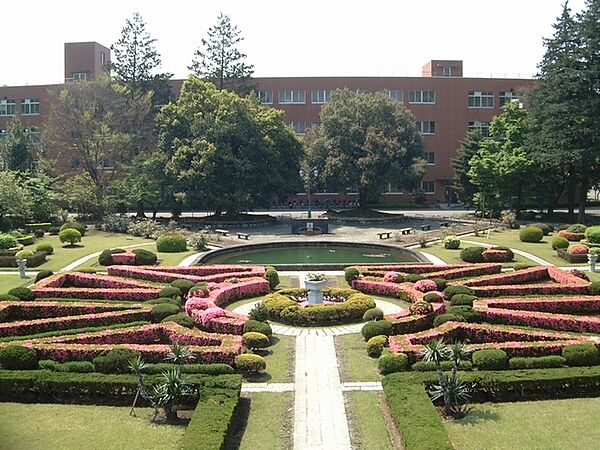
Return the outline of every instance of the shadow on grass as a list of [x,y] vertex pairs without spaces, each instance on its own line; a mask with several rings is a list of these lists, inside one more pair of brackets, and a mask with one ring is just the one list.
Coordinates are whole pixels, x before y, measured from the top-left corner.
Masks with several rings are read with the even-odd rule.
[[475,426],[482,423],[490,421],[496,421],[500,420],[500,416],[497,412],[482,405],[474,405],[466,417],[456,420],[455,422],[463,426]]
[[233,418],[233,422],[225,441],[225,448],[228,449],[235,450],[239,449],[247,427],[251,404],[251,399],[246,397],[240,397],[240,400],[235,410]]

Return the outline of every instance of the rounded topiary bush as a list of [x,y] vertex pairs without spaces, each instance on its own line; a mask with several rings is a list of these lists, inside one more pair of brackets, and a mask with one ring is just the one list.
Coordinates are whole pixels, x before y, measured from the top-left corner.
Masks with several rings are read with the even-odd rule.
[[346,267],[344,271],[345,274],[345,278],[348,284],[351,285],[353,280],[357,279],[361,276],[361,272],[359,268],[356,266],[349,266],[351,267]]
[[271,339],[272,334],[272,330],[269,324],[265,322],[262,322],[250,319],[244,324],[243,331],[245,333],[254,332],[261,333]]
[[[414,273],[410,273],[403,277],[405,279],[403,281],[412,282],[410,283],[415,283],[425,278],[423,275]],[[397,282],[401,282],[402,281],[397,281]]]
[[38,359],[36,351],[33,349],[25,347],[21,345],[10,345],[1,349],[0,350],[0,366],[5,369],[10,370],[23,370],[36,369],[38,366]]
[[460,306],[462,305],[471,306],[473,305],[473,301],[477,299],[477,297],[473,295],[465,294],[457,294],[452,297],[450,305],[455,306]]
[[6,293],[4,294],[0,294],[0,301],[20,301],[18,300],[20,299],[15,296]]
[[397,372],[405,371],[408,367],[409,359],[407,355],[403,353],[395,353],[387,351],[381,354],[378,361],[378,367],[379,371],[382,375],[386,375]]
[[529,226],[520,230],[519,234],[519,238],[522,242],[535,243],[539,242],[543,239],[544,235],[543,231],[540,228]]
[[438,303],[443,301],[444,299],[444,295],[442,292],[436,291],[426,293],[423,297],[423,301],[425,301],[431,303]]
[[600,356],[597,347],[591,342],[589,343],[585,343],[566,346],[562,349],[562,355],[565,359],[568,366],[588,366],[597,365],[600,361]]
[[568,227],[567,230],[568,231],[572,233],[585,233],[587,229],[587,228],[585,225],[581,224],[573,224]]
[[457,236],[451,235],[444,237],[443,241],[443,245],[445,249],[459,249],[461,244],[461,241]]
[[157,260],[157,256],[154,252],[144,249],[133,249],[132,251],[135,255],[135,261],[136,265],[152,265],[156,264]]
[[451,300],[454,295],[460,294],[464,294],[473,295],[474,291],[470,288],[466,286],[461,285],[457,285],[455,286],[449,286],[443,291],[444,295],[444,296],[447,300]]
[[423,300],[417,300],[416,302],[412,303],[409,307],[409,312],[413,315],[423,315],[431,313],[433,310],[433,306],[429,303]]
[[24,259],[31,257],[34,255],[34,252],[30,250],[19,250],[15,255],[15,257],[17,260]]
[[259,355],[251,354],[242,354],[235,357],[235,363],[237,370],[243,373],[248,374],[252,374],[260,372],[266,370],[266,362],[263,357]]
[[195,284],[194,282],[188,280],[182,279],[176,279],[178,280],[173,280],[170,284],[171,287],[174,287],[179,289],[181,293],[181,295],[185,296],[188,292]]
[[76,243],[81,242],[82,237],[81,233],[77,230],[72,228],[68,228],[61,231],[59,235],[59,240],[63,243],[67,243],[71,246],[74,246]]
[[379,308],[371,308],[366,311],[363,315],[363,320],[366,321],[375,321],[382,320],[384,316],[384,315],[383,311]]
[[437,284],[432,280],[427,279],[423,279],[418,281],[414,284],[414,288],[419,291],[424,293],[432,291],[436,291],[438,288]]
[[151,311],[151,315],[153,323],[158,323],[167,317],[173,315],[180,313],[180,307],[171,303],[162,303],[154,306]]
[[269,347],[271,343],[269,337],[259,332],[247,332],[243,334],[242,339],[243,344],[245,347],[253,350],[262,349]]
[[405,281],[407,277],[403,274],[399,272],[393,271],[389,271],[384,274],[383,282],[387,282],[396,283],[401,283]]
[[181,291],[178,287],[170,286],[166,286],[159,291],[159,297],[168,297],[173,298],[178,297],[181,295]]
[[479,263],[484,262],[484,258],[482,254],[486,249],[485,247],[474,246],[470,247],[467,247],[461,250],[459,257],[462,261],[470,263]]
[[591,282],[588,288],[589,293],[592,295],[600,295],[600,281],[594,281],[596,282]]
[[189,316],[185,313],[179,313],[172,315],[168,316],[161,320],[161,323],[170,322],[174,322],[178,324],[187,328],[194,328],[195,324],[194,320]]
[[437,278],[431,278],[431,280],[435,282],[437,286],[437,291],[443,291],[447,286],[447,280],[443,278],[439,278],[435,277]]
[[0,234],[0,249],[8,249],[12,248],[17,247],[18,242],[17,242],[16,238],[9,234],[1,233]]
[[109,374],[112,373],[130,373],[129,361],[138,357],[140,353],[131,349],[117,346],[110,350],[104,351],[93,360],[93,363],[96,371]]
[[205,282],[201,282],[196,284],[188,291],[188,294],[192,294],[196,297],[207,297],[209,293],[209,290],[206,283]]
[[158,252],[170,253],[183,252],[187,250],[187,244],[186,239],[182,235],[176,234],[166,234],[159,237],[156,241],[156,247]]
[[46,252],[47,255],[50,255],[54,253],[54,249],[52,245],[48,243],[40,243],[36,248],[36,252],[40,252],[42,251]]
[[507,353],[503,350],[497,349],[484,349],[473,352],[472,356],[472,363],[481,370],[501,370],[506,368],[508,359]]
[[556,236],[552,239],[551,244],[552,248],[555,250],[568,248],[570,244],[569,240],[561,236]]
[[269,282],[270,288],[272,290],[273,290],[279,285],[280,281],[278,273],[276,269],[272,267],[269,267],[265,272],[265,276],[264,274],[265,279]]
[[19,300],[28,301],[32,301],[36,298],[31,289],[30,289],[26,287],[16,287],[8,291],[8,294],[18,298]]
[[393,332],[393,326],[391,322],[385,319],[381,320],[370,322],[364,325],[361,331],[363,338],[367,341],[375,336],[382,335],[390,336]]
[[466,322],[465,318],[461,315],[449,313],[445,313],[439,315],[435,317],[433,324],[434,327],[438,327],[444,323],[452,321],[457,322]]
[[39,230],[35,230],[34,233],[33,233],[36,238],[40,238],[44,237],[45,233],[43,230],[37,229]]
[[479,314],[470,306],[466,305],[461,305],[457,306],[451,306],[447,308],[446,313],[448,314],[461,316],[467,322],[479,322],[480,318]]
[[35,281],[36,282],[40,281],[40,280],[48,277],[53,275],[53,272],[49,270],[41,270],[36,274]]
[[542,231],[545,236],[549,235],[551,233],[553,229],[550,225],[543,223],[533,223],[527,226],[529,227],[533,227],[538,228]]
[[600,226],[592,226],[588,228],[587,228],[585,232],[585,236],[588,242],[594,244],[600,244]]
[[378,335],[380,336],[375,336],[368,340],[367,345],[367,352],[370,357],[379,357],[384,349],[388,343],[388,337],[384,335]]
[[74,229],[78,231],[81,236],[84,236],[86,230],[85,225],[82,224],[77,222],[67,222],[60,227],[61,232],[68,229]]
[[148,300],[143,303],[153,305],[164,304],[171,304],[176,306],[181,307],[181,303],[178,298],[162,297],[158,297],[160,298]]

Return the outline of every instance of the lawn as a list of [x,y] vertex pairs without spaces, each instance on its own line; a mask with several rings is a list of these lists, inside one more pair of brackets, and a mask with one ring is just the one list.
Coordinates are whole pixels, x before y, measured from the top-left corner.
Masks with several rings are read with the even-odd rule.
[[275,383],[285,383],[293,381],[293,369],[295,353],[295,337],[291,336],[277,335],[272,338],[273,345],[259,354],[265,358],[267,365],[265,373],[253,378],[251,381]]
[[241,441],[240,450],[268,450],[292,448],[293,432],[293,406],[294,392],[284,393],[252,393],[250,400],[250,410],[245,430]]
[[466,418],[446,423],[450,439],[458,450],[477,450],[481,449],[494,450],[509,450],[516,449],[527,450],[540,449],[549,450],[570,449],[587,450],[597,449],[600,438],[600,429],[597,425],[597,418],[600,407],[600,398],[582,398],[514,403],[490,403],[475,405],[473,410]]
[[185,431],[184,426],[156,425],[149,422],[155,412],[152,408],[136,409],[137,417],[129,416],[130,407],[38,404],[0,403],[0,448],[14,450],[69,450],[76,449],[80,450],[163,449],[177,449]]
[[[462,248],[470,246],[474,246],[477,244],[467,244],[463,242],[461,244],[461,249],[455,249],[445,249],[442,243],[438,243],[432,244],[426,248],[416,250],[431,254],[440,258],[447,264],[466,264],[458,257]],[[538,264],[533,261],[516,254],[515,254],[513,262],[503,264],[504,267],[512,267],[518,263],[533,265]],[[499,243],[497,245],[504,245],[512,248],[511,245]],[[470,241],[473,236],[469,236],[468,238]]]
[[12,288],[24,285],[27,286],[35,281],[35,277],[30,277],[23,279],[18,275],[0,275],[0,293],[5,293]]
[[352,391],[345,394],[346,408],[352,443],[352,448],[358,450],[394,450],[390,440],[385,422],[383,418],[380,403],[382,394],[378,392],[368,391]]
[[335,337],[335,341],[336,352],[340,368],[340,375],[342,382],[355,381],[380,381],[382,377],[378,372],[377,365],[377,359],[368,356],[366,350],[366,343],[361,334],[348,334]]

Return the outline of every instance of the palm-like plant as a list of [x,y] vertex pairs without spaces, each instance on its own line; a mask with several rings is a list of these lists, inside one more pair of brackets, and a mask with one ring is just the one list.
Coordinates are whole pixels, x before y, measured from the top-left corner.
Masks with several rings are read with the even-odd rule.
[[182,375],[179,366],[175,368],[162,373],[163,378],[163,382],[154,387],[152,397],[155,404],[162,407],[164,411],[166,420],[170,422],[177,422],[177,416],[176,401],[182,396],[194,394],[194,386],[185,379]]
[[169,353],[165,359],[172,362],[177,365],[185,364],[196,359],[193,353],[185,344],[180,344],[176,341],[171,344]]

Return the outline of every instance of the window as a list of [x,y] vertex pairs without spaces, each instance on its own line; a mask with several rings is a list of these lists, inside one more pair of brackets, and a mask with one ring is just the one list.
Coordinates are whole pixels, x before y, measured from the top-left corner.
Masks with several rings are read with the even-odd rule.
[[494,95],[492,92],[478,91],[470,91],[468,98],[468,106],[471,108],[494,108]]
[[105,52],[101,51],[100,54],[100,63],[104,65],[106,62],[106,56]]
[[424,152],[425,160],[427,161],[427,165],[435,165],[435,153],[433,152]]
[[86,81],[87,79],[87,73],[85,72],[74,72],[73,75],[73,81]]
[[386,193],[394,193],[399,194],[397,193],[402,193],[402,188],[392,183],[388,183]]
[[468,128],[469,132],[477,129],[481,131],[484,137],[488,138],[489,136],[490,138],[489,129],[489,122],[469,122]]
[[21,99],[21,115],[40,115],[40,108],[39,99]]
[[426,181],[424,179],[421,183],[421,189],[427,194],[434,194],[435,192],[435,185],[434,181]]
[[331,90],[313,90],[312,93],[312,103],[315,104],[320,104],[327,103],[331,101]]
[[273,91],[259,91],[258,94],[260,103],[265,104],[273,104]]
[[302,121],[292,121],[291,124],[296,134],[305,134],[306,130],[306,122]]
[[416,104],[435,104],[435,91],[411,91],[410,96],[409,103]]
[[287,90],[283,91],[279,91],[279,104],[302,104],[306,103],[306,92],[303,90]]
[[512,101],[510,100],[518,99],[518,97],[516,93],[512,91],[508,91],[504,92],[500,92],[499,95],[499,106],[501,107],[508,102]]
[[430,134],[435,134],[435,121],[417,121],[416,124],[421,134],[432,135]]
[[6,134],[6,130],[4,129],[0,129],[0,139],[1,139],[5,138]]
[[312,122],[312,123],[311,127],[316,129],[320,128],[321,124],[321,122],[319,121],[315,121],[317,122]]
[[40,143],[40,134],[39,130],[35,127],[29,127],[31,128],[26,128],[24,129],[24,133],[28,136],[30,140],[33,145],[36,145]]
[[443,69],[443,76],[446,77],[451,77],[452,75],[452,67],[450,66],[444,66]]
[[403,103],[403,91],[399,90],[389,90],[388,92],[389,98],[390,98],[397,101],[401,103]]
[[16,103],[15,100],[11,100],[5,98],[0,100],[0,116],[7,116],[14,115],[15,113],[15,107]]

